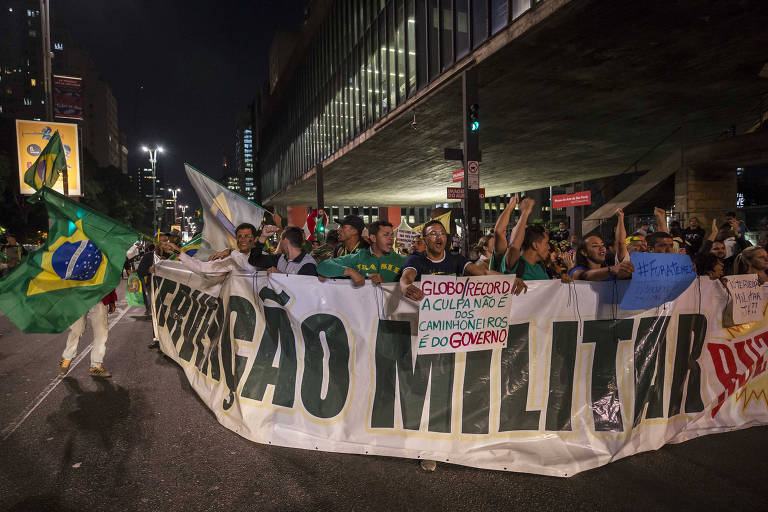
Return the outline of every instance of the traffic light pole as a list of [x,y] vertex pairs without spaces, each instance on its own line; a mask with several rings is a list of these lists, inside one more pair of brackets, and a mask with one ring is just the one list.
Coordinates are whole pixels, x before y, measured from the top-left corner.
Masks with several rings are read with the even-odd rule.
[[[323,165],[319,162],[316,167],[316,184],[317,206],[317,213],[316,222],[318,222],[320,218],[320,212],[324,207],[324,193],[323,170]],[[322,233],[322,238],[321,242],[323,242],[325,238],[325,224],[323,224]],[[316,231],[318,228],[318,224],[316,224]]]
[[463,159],[464,177],[463,181],[464,195],[462,202],[464,225],[464,246],[465,254],[469,254],[470,248],[474,246],[482,234],[480,224],[480,205],[479,192],[477,188],[470,189],[469,166],[470,161],[478,162],[482,159],[479,147],[479,97],[477,73],[477,69],[473,67],[462,72],[463,130]]

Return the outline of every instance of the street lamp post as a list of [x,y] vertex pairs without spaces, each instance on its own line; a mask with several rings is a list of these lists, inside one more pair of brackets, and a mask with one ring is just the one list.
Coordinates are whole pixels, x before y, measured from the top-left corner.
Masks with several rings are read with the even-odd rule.
[[182,205],[178,207],[180,208],[182,212],[181,221],[181,226],[183,232],[184,230],[184,224],[186,208],[187,210],[188,206],[186,205]]
[[177,215],[177,199],[178,193],[182,190],[179,188],[175,188],[177,189],[168,189],[171,194],[173,198],[174,203],[173,216],[173,223],[175,224],[177,221],[178,216]]
[[157,146],[153,149],[143,145],[142,150],[149,153],[149,159],[152,169],[152,200],[153,222],[154,235],[157,236],[158,230],[157,200],[156,193],[156,170],[157,154],[158,152],[162,153],[164,148]]

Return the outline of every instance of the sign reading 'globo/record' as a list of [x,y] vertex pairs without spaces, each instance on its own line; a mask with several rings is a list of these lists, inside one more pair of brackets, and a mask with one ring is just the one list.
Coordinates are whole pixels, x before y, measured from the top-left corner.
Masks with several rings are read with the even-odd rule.
[[419,307],[418,340],[418,354],[464,352],[505,347],[507,341],[511,292],[515,277],[501,276],[461,277],[435,275],[422,277],[421,288],[425,296]]

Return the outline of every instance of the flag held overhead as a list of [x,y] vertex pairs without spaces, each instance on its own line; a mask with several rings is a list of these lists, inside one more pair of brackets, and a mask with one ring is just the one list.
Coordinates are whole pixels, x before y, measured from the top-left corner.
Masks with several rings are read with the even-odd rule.
[[42,201],[46,207],[51,224],[46,245],[30,254],[28,258],[0,281],[0,310],[22,331],[28,333],[62,333],[95,304],[119,285],[126,251],[139,236],[138,232],[62,195],[44,185],[32,199]]
[[200,245],[195,257],[199,259],[206,259],[213,252],[227,248],[236,249],[236,242],[235,229],[239,224],[247,222],[257,227],[261,225],[265,211],[262,207],[231,191],[188,164],[185,164],[186,173],[201,202],[204,223]]

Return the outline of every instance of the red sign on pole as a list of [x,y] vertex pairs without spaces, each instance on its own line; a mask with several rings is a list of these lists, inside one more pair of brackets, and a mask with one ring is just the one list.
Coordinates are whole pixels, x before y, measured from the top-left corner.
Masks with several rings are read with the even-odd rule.
[[452,172],[452,182],[459,182],[463,180],[464,178],[464,169],[459,169]]
[[589,205],[591,204],[591,191],[587,190],[588,191],[578,192],[572,194],[552,195],[552,208],[560,208],[576,206]]
[[[464,189],[457,187],[447,187],[447,199],[464,199]],[[485,199],[485,189],[483,188],[478,189],[479,193],[479,199]]]

